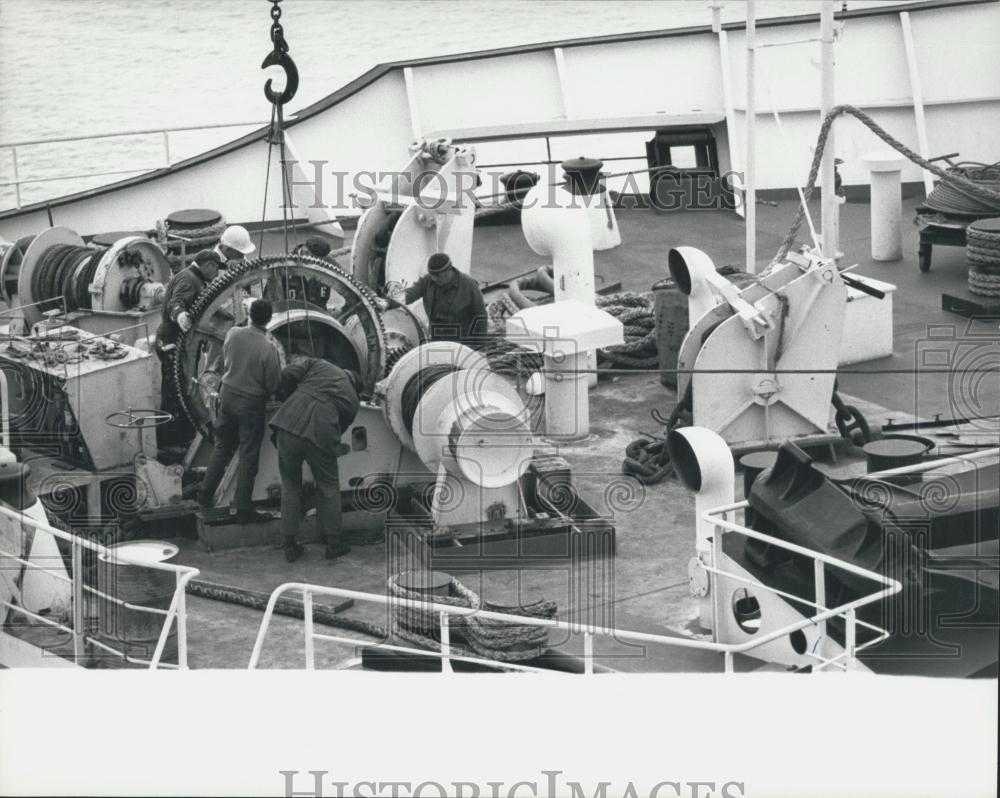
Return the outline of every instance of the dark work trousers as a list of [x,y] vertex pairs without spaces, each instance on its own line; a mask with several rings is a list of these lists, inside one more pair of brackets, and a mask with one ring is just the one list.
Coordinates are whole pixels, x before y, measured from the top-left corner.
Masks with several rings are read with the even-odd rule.
[[298,534],[302,508],[303,461],[309,464],[315,481],[317,506],[316,525],[317,537],[328,545],[335,543],[339,540],[342,530],[342,514],[337,456],[334,452],[320,447],[307,439],[279,428],[277,435],[279,470],[282,484],[281,511],[282,530],[286,539],[295,539]]
[[223,385],[218,415],[214,429],[214,447],[200,492],[199,500],[204,504],[210,504],[225,470],[238,448],[239,452],[237,479],[233,504],[237,510],[252,510],[252,493],[257,472],[261,444],[265,433],[266,409],[266,399],[252,398],[227,390]]

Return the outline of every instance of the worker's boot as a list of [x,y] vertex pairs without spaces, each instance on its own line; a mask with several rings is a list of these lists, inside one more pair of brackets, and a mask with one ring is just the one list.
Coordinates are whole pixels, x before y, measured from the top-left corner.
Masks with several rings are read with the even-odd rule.
[[338,539],[333,539],[332,541],[328,541],[325,548],[325,558],[329,560],[345,555],[351,551],[351,546],[342,540]]
[[293,563],[300,559],[304,552],[304,547],[293,538],[286,538],[284,546],[284,552],[287,563]]

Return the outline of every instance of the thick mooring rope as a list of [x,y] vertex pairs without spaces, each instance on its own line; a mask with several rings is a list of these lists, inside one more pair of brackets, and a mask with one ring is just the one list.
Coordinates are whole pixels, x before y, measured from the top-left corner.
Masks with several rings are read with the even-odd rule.
[[[503,662],[519,662],[541,656],[548,647],[548,630],[544,627],[521,625],[469,616],[451,616],[449,630],[467,643],[467,647],[453,642],[449,646],[451,653],[457,656],[485,658]],[[359,633],[380,641],[396,638],[429,651],[441,651],[437,611],[393,606],[390,629],[368,622],[347,617],[330,608],[313,602],[313,619],[315,623]],[[540,618],[555,618],[557,610],[555,602],[543,600],[522,608],[501,608],[483,601],[476,593],[452,577],[448,596],[439,596],[409,591],[398,584],[398,576],[393,576],[387,584],[389,594],[398,598]],[[264,611],[270,598],[267,593],[195,579],[188,583],[187,592],[194,596]],[[300,599],[286,597],[278,600],[274,610],[275,614],[302,619],[304,615],[304,605]]]
[[[624,327],[625,343],[598,349],[598,358],[613,367],[636,368],[655,368],[658,364],[658,355],[652,292],[639,293],[623,291],[613,294],[596,296],[595,305],[621,321]],[[525,378],[542,369],[544,364],[541,356],[503,339],[505,320],[520,309],[506,292],[487,307],[492,342],[482,350],[494,371]],[[547,304],[553,300],[549,294],[534,304]]]
[[924,158],[893,137],[864,112],[854,106],[845,104],[833,107],[822,121],[807,182],[803,190],[803,202],[798,207],[790,229],[772,261],[773,265],[781,262],[794,244],[800,227],[805,215],[806,205],[811,198],[819,172],[826,143],[833,121],[839,116],[845,114],[852,115],[879,137],[912,162],[931,172],[956,190],[969,196],[984,199],[991,203],[1000,202],[1000,192],[989,185],[973,180],[958,172],[950,172]]

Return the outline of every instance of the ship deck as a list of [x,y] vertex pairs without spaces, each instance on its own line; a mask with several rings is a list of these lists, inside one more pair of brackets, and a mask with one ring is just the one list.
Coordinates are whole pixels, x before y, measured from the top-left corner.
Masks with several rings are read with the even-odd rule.
[[[489,601],[510,605],[545,597],[557,601],[562,619],[613,621],[615,627],[661,634],[697,635],[695,604],[688,591],[687,563],[693,552],[693,499],[676,480],[647,487],[625,512],[602,507],[610,479],[618,479],[625,445],[642,434],[661,431],[649,414],[655,408],[667,415],[677,397],[652,374],[603,377],[591,396],[591,440],[560,450],[571,464],[579,491],[599,511],[613,515],[618,536],[613,576],[569,611],[569,575],[560,569],[488,572],[467,583]],[[870,258],[869,205],[861,201],[842,205],[841,247],[845,254],[842,264],[860,264],[855,273],[895,283],[895,355],[863,364],[840,376],[840,388],[876,423],[941,413],[944,418],[956,416],[948,374],[885,373],[889,369],[911,370],[930,329],[949,331],[952,338],[991,335],[996,342],[996,321],[971,321],[941,310],[941,292],[965,293],[966,269],[962,248],[935,248],[933,270],[922,274],[917,267],[917,231],[908,225],[917,201],[904,201],[904,258],[894,263],[875,263]],[[614,250],[595,253],[597,280],[620,281],[624,290],[645,291],[667,274],[666,255],[671,246],[688,245],[704,249],[718,265],[743,263],[745,224],[733,213],[704,211],[662,214],[640,210],[618,212],[623,244]],[[268,593],[283,582],[296,581],[381,593],[389,573],[385,545],[355,546],[350,554],[332,562],[324,560],[319,545],[309,545],[301,561],[287,565],[280,550],[268,547],[234,549],[207,553],[195,540],[183,539],[177,562],[198,567],[207,581]],[[262,614],[256,610],[191,596],[188,600],[189,661],[193,668],[246,668]],[[545,260],[530,250],[517,225],[477,227],[474,243],[472,275],[491,283],[541,265]],[[599,664],[625,671],[721,671],[719,655],[677,649],[641,650],[618,645],[596,647]],[[272,623],[260,667],[303,667],[303,626],[300,620],[277,617]],[[766,264],[781,243],[796,207],[794,201],[758,207],[758,264]],[[317,667],[348,666],[357,661],[351,646],[317,643]],[[344,614],[386,625],[380,607],[357,605]],[[565,651],[580,651],[580,640],[552,641]],[[264,255],[281,243],[275,234],[264,242]],[[998,384],[978,395],[1000,397]]]

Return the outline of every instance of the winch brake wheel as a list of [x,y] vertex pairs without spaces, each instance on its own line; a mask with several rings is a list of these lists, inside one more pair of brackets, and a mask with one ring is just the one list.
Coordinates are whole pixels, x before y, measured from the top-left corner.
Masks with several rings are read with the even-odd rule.
[[387,365],[388,351],[384,327],[372,291],[328,261],[304,255],[282,255],[253,259],[224,270],[202,291],[189,312],[193,324],[188,332],[179,334],[175,350],[172,386],[187,417],[201,434],[210,435],[214,415],[213,402],[222,378],[222,346],[228,329],[245,321],[252,298],[263,297],[272,303],[274,314],[268,329],[279,346],[283,364],[295,354],[314,355],[359,373],[361,399],[370,398]]

